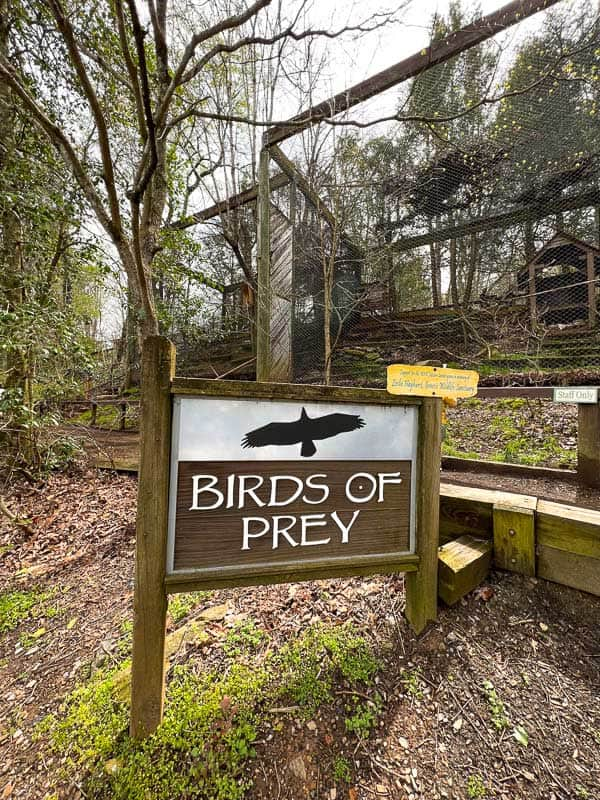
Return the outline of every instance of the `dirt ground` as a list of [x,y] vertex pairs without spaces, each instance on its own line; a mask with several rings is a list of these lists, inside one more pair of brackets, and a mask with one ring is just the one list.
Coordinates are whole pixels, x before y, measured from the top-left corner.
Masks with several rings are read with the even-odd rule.
[[[343,685],[338,686],[335,704],[322,708],[311,721],[300,718],[295,709],[266,710],[255,758],[247,765],[254,782],[248,800],[332,800],[488,798],[547,800],[600,799],[600,599],[539,580],[497,573],[483,590],[475,591],[453,609],[441,608],[438,622],[416,639],[402,617],[404,597],[402,576],[329,581],[213,592],[191,614],[226,603],[226,611],[210,624],[211,639],[200,654],[183,650],[177,658],[210,658],[222,645],[222,633],[239,617],[251,617],[268,634],[268,647],[277,647],[313,621],[341,624],[350,620],[372,641],[384,662],[376,687],[381,699],[378,727],[364,742],[346,731],[343,722],[347,697]],[[45,740],[33,741],[36,724],[50,711],[59,712],[61,700],[99,664],[117,658],[115,647],[126,621],[131,620],[136,478],[88,469],[76,475],[54,475],[43,488],[18,483],[5,501],[12,512],[27,520],[31,533],[16,529],[4,517],[0,523],[0,592],[34,589],[50,593],[37,615],[0,636],[0,798],[50,799],[62,758],[48,751]],[[58,782],[58,798],[85,798],[80,780]],[[350,766],[346,778],[335,782],[332,773],[339,758]]]

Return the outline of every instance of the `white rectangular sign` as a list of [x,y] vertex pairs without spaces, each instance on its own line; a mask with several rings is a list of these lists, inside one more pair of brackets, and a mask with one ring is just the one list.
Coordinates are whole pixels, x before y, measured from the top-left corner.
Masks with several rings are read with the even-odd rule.
[[554,402],[575,403],[593,404],[598,402],[598,387],[555,387],[553,395]]
[[419,418],[419,406],[192,396],[176,396],[173,409],[167,574],[232,568],[257,570],[275,564],[284,571],[300,560],[305,564],[324,558],[342,564],[365,555],[384,558],[415,552],[416,465]]

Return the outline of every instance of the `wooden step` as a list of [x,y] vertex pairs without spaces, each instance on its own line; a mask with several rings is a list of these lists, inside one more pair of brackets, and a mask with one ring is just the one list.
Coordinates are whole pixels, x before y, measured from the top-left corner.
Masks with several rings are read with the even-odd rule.
[[469,535],[464,535],[459,538],[441,546],[438,552],[438,595],[448,605],[453,605],[482,582],[488,574],[491,562],[493,546],[491,540],[477,539]]

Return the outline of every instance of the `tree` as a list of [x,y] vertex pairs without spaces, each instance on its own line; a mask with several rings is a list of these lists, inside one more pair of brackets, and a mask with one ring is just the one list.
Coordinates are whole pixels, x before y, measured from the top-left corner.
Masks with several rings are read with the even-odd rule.
[[84,4],[62,0],[9,0],[17,18],[8,35],[8,53],[0,55],[0,74],[25,112],[50,141],[70,169],[99,223],[119,254],[135,304],[139,326],[143,336],[159,333],[159,320],[153,289],[153,262],[161,247],[161,232],[167,200],[170,174],[169,147],[174,138],[195,120],[232,118],[232,111],[215,108],[211,93],[211,72],[219,70],[221,59],[254,46],[269,48],[289,38],[302,39],[318,35],[318,31],[296,29],[297,7],[288,20],[281,6],[275,10],[275,28],[264,35],[258,23],[273,0],[257,0],[246,7],[227,2],[187,8],[185,15],[167,0],[150,0],[144,7],[134,0],[90,0]]

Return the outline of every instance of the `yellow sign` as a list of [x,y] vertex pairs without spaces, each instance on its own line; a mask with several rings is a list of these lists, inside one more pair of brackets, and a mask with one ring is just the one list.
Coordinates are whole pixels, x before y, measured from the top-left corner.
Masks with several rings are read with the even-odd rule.
[[395,364],[387,367],[387,391],[392,394],[403,395],[413,395],[425,397],[464,398],[476,395],[479,376],[477,372],[472,370],[461,370],[438,367]]

